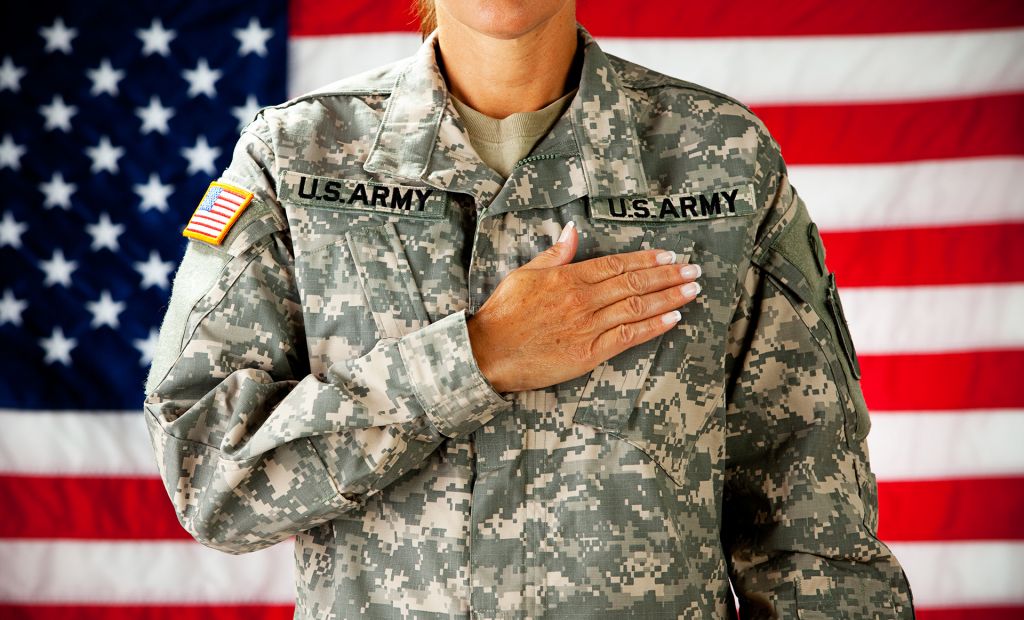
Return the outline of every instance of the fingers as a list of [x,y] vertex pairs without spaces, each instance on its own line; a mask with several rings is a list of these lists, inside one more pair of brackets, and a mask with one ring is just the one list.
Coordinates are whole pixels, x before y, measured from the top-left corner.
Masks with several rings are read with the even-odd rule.
[[586,283],[597,283],[622,274],[631,271],[653,267],[674,262],[676,258],[675,252],[670,250],[656,249],[649,249],[630,252],[617,253],[597,258],[590,259],[574,264],[572,268],[577,278]]
[[[680,266],[672,266],[673,270],[664,276],[669,282],[668,286],[647,294],[631,294],[597,311],[594,323],[598,329],[612,329],[618,325],[633,323],[663,314],[686,304],[693,300],[700,291],[700,284],[694,281],[693,271],[699,272],[698,266],[696,270],[688,270],[687,275],[682,275]],[[648,272],[663,271],[659,270],[647,270]]]
[[618,325],[604,332],[594,342],[594,353],[603,360],[607,360],[625,350],[655,337],[673,328],[681,318],[681,314],[677,309],[639,321]]
[[[691,264],[669,264],[655,267],[630,271],[590,286],[588,297],[596,308],[603,309],[616,303],[634,296],[644,296],[695,280],[701,273],[700,266]],[[629,320],[637,320],[644,317],[635,317]]]

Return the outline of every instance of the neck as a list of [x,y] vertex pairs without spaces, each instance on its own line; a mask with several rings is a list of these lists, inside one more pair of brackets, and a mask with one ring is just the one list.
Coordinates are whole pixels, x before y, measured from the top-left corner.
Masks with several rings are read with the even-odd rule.
[[514,38],[495,38],[466,28],[442,9],[442,3],[438,3],[438,40],[441,66],[452,94],[475,110],[493,118],[504,118],[516,112],[526,112],[539,110],[559,98],[572,86],[569,82],[577,43],[575,13],[572,3],[567,3],[566,8],[528,32]]

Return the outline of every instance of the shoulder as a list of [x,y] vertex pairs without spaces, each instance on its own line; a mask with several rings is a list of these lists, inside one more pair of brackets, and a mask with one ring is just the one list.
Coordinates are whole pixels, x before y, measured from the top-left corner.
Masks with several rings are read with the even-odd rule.
[[295,123],[304,124],[342,112],[347,108],[357,110],[367,108],[379,109],[381,105],[391,94],[399,77],[412,58],[407,57],[378,67],[328,83],[311,91],[298,95],[278,104],[264,107],[260,110],[257,119],[263,116],[269,131],[285,129]]
[[755,139],[762,149],[773,150],[779,148],[765,124],[747,105],[735,97],[702,85],[665,74],[622,58],[608,54],[609,62],[615,70],[623,87],[633,100],[639,120],[655,124],[663,123],[665,117],[684,115],[689,122],[726,129],[730,135],[737,136],[743,135]]

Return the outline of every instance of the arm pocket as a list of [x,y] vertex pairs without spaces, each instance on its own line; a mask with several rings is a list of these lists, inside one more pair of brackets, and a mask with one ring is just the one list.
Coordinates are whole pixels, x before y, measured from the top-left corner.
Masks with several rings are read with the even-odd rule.
[[859,382],[861,371],[847,321],[842,307],[834,273],[828,272],[824,261],[825,250],[816,226],[811,219],[802,200],[798,198],[791,217],[761,251],[756,252],[752,259],[768,276],[778,283],[829,360],[835,378],[844,397],[843,406],[847,412],[846,437],[851,444],[862,441],[869,433],[870,418]]

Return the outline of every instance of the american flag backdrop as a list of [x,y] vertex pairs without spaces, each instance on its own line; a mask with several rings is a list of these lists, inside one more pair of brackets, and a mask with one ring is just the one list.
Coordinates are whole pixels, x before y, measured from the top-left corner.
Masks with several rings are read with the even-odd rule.
[[[179,526],[159,478],[141,415],[142,387],[175,268],[185,247],[182,231],[210,181],[225,167],[240,129],[257,108],[414,52],[420,40],[408,0],[240,0],[197,2],[39,2],[7,6],[0,21],[0,610],[2,618],[291,618],[293,594],[291,542],[237,557],[201,547]],[[872,417],[871,460],[879,481],[880,531],[908,571],[920,619],[931,620],[1024,618],[1024,4],[1019,0],[870,0],[836,3],[825,0],[657,2],[579,0],[579,19],[609,52],[736,97],[753,108],[780,143],[794,183],[821,230],[863,368],[862,384]]]

